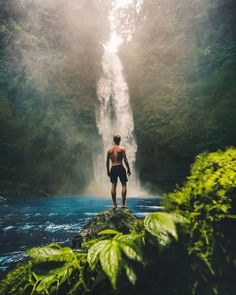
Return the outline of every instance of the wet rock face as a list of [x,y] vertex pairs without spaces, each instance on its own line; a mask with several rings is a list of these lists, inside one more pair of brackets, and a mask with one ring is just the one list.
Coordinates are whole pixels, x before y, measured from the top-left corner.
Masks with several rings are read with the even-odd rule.
[[81,248],[82,243],[91,239],[97,238],[99,232],[105,229],[113,229],[121,232],[125,234],[129,233],[129,232],[134,226],[138,224],[138,219],[132,212],[127,209],[119,208],[121,209],[115,209],[106,210],[98,214],[94,217],[87,223],[79,234],[73,238],[72,243],[74,249],[78,249]]

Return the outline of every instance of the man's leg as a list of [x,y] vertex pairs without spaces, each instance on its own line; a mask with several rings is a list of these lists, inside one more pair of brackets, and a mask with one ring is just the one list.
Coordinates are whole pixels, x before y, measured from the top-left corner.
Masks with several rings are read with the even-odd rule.
[[122,188],[121,192],[122,198],[122,208],[127,208],[126,203],[126,197],[127,191],[127,187],[126,183],[122,183]]
[[114,209],[117,208],[116,195],[116,189],[117,183],[112,183],[111,192],[112,199],[113,203],[113,207]]

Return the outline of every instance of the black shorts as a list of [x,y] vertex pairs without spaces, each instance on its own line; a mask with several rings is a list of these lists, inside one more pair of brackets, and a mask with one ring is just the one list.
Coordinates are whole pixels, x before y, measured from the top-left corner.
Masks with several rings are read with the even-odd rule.
[[123,165],[118,165],[116,166],[112,166],[111,168],[110,175],[110,179],[111,183],[117,183],[117,178],[119,177],[120,180],[122,184],[124,184],[128,181],[126,173],[126,171]]

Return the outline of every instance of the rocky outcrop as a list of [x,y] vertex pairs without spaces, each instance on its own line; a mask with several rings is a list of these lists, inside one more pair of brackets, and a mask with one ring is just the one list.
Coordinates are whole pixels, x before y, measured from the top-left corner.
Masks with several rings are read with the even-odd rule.
[[73,238],[72,244],[74,249],[80,249],[83,242],[92,239],[97,238],[99,232],[105,229],[113,229],[121,232],[125,234],[129,233],[132,228],[138,224],[138,219],[132,212],[127,209],[119,208],[121,209],[115,209],[106,210],[98,214],[94,217],[87,223],[79,234]]

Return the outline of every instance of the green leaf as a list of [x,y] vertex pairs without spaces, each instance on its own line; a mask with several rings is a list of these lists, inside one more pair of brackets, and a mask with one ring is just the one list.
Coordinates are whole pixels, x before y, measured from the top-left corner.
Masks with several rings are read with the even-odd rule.
[[130,282],[130,283],[134,285],[136,283],[137,277],[133,269],[127,264],[126,263],[125,268],[127,277]]
[[109,240],[105,246],[103,248],[100,254],[100,260],[103,271],[106,273],[110,280],[113,288],[116,289],[117,285],[117,280],[118,274],[120,269],[121,255],[118,242],[114,240]]
[[128,258],[141,262],[142,261],[142,257],[138,251],[133,247],[129,245],[124,243],[120,243],[120,246],[122,250]]
[[33,295],[35,291],[40,293],[41,294],[50,294],[55,291],[58,291],[59,288],[61,284],[62,284],[67,280],[68,280],[72,273],[74,269],[73,265],[69,263],[67,263],[60,267],[51,269],[52,270],[41,270],[40,274],[38,274],[34,272],[32,273],[36,281],[34,284],[34,287],[32,291]]
[[167,245],[171,241],[171,237],[173,237],[177,240],[178,239],[176,227],[171,214],[160,212],[156,212],[158,213],[153,213],[146,216],[144,220],[144,226],[145,228],[149,233],[157,238],[159,243],[163,245]]
[[33,248],[27,251],[27,254],[31,257],[34,262],[38,263],[50,261],[71,261],[73,256],[73,251],[71,248],[67,247],[62,248],[59,246],[55,244],[53,244],[51,245],[37,248]]
[[89,265],[93,271],[95,268],[98,262],[100,253],[103,248],[109,243],[109,240],[102,240],[104,241],[100,241],[94,245],[89,249],[87,258],[88,260]]
[[[123,235],[118,232],[112,239],[100,241],[90,248],[87,256],[88,262],[91,268],[95,269],[99,261],[104,272],[108,277],[111,283],[113,288],[116,289],[118,275],[121,271],[123,267],[128,278],[131,283],[134,283],[136,279],[136,276],[133,270],[129,267],[127,259],[136,260],[134,261],[143,262],[143,259],[137,242],[141,241],[140,240],[140,236],[134,235]],[[106,232],[110,233],[110,230],[106,231]]]
[[112,229],[108,229],[100,231],[98,235],[115,235],[122,234],[120,232]]

